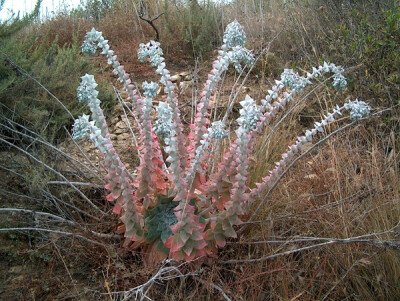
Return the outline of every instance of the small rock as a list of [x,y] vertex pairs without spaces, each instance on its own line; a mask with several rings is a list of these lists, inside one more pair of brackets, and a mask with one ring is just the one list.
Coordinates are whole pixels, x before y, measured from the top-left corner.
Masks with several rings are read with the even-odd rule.
[[116,135],[120,135],[124,133],[128,132],[128,128],[126,127],[124,128],[118,128],[113,131]]
[[127,140],[131,138],[131,134],[129,133],[123,133],[125,134],[118,135],[117,139],[118,141],[122,141]]
[[177,75],[174,75],[170,77],[170,81],[173,83],[182,81],[181,80],[181,77],[178,73]]
[[193,83],[192,81],[184,81],[179,83],[179,87],[181,91],[181,93],[184,93],[187,89],[192,87]]
[[121,120],[120,122],[119,120],[119,122],[115,124],[115,127],[119,129],[125,129],[127,126],[125,122]]

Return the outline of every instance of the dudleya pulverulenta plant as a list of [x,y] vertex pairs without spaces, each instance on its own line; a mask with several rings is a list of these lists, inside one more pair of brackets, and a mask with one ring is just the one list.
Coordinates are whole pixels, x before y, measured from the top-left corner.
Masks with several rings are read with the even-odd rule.
[[244,67],[249,67],[255,62],[252,52],[244,48],[247,34],[236,20],[227,26],[221,48],[200,94],[193,123],[189,127],[189,134],[184,134],[175,86],[172,82],[159,43],[152,41],[147,44],[141,44],[137,55],[142,62],[149,61],[160,76],[160,84],[164,86],[167,101],[158,103],[156,121],[152,121],[153,99],[157,96],[158,84],[143,82],[143,98],[139,95],[136,88],[101,33],[93,29],[86,36],[82,51],[92,55],[97,48],[101,48],[130,99],[133,113],[140,122],[140,160],[137,175],[134,179],[122,163],[112,144],[105,119],[101,109],[94,77],[90,75],[83,76],[81,85],[77,90],[78,100],[87,104],[91,111],[91,119],[85,114],[74,123],[73,137],[79,140],[88,134],[103,155],[107,172],[105,188],[109,191],[106,199],[115,202],[114,212],[119,215],[125,226],[124,234],[127,247],[136,248],[144,244],[152,244],[167,256],[180,260],[188,260],[216,252],[217,248],[225,245],[227,239],[237,237],[237,227],[242,224],[242,217],[249,213],[251,205],[264,196],[287,167],[300,153],[304,144],[312,141],[319,133],[323,133],[327,124],[335,121],[336,115],[341,115],[344,110],[350,110],[351,119],[361,119],[369,114],[370,107],[362,101],[350,101],[341,107],[337,107],[289,147],[270,173],[252,188],[248,186],[249,156],[258,138],[280,110],[284,110],[315,78],[327,73],[333,73],[333,87],[338,90],[344,89],[347,83],[341,67],[325,63],[303,77],[290,69],[285,69],[278,81],[258,103],[248,95],[240,103],[241,107],[233,140],[228,151],[223,154],[221,162],[215,162],[216,169],[208,167],[208,161],[213,159],[211,148],[215,140],[227,138],[228,133],[225,127],[226,119],[210,122],[210,99],[214,94],[224,72],[232,65],[239,71]]

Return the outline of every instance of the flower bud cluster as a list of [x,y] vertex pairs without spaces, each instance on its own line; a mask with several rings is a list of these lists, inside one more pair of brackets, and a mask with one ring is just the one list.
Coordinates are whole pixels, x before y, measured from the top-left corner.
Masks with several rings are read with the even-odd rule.
[[223,38],[223,43],[227,45],[227,47],[232,48],[236,46],[244,46],[246,43],[246,35],[243,28],[236,19],[234,21],[227,25]]
[[281,81],[283,85],[287,87],[291,90],[295,90],[297,92],[301,92],[307,84],[311,84],[312,83],[308,79],[301,76],[297,73],[294,73],[293,69],[284,69],[284,71],[281,75]]
[[303,77],[293,71],[293,69],[284,69],[284,71],[281,75],[281,80],[282,84],[292,90],[296,90],[296,92],[300,92],[304,89],[306,85],[311,84],[310,80],[318,76],[322,76],[322,72],[330,72],[334,73],[333,76],[333,87],[337,90],[344,90],[347,85],[346,79],[343,74],[344,70],[342,66],[337,66],[333,63],[329,64],[327,62],[323,62],[325,63],[317,68],[313,67],[313,73],[307,73],[307,77]]
[[153,98],[157,95],[157,92],[159,87],[157,83],[153,82],[148,83],[147,81],[144,81],[142,85],[144,90],[144,94],[146,97]]
[[154,126],[154,130],[157,136],[164,140],[169,137],[171,136],[172,126],[172,110],[168,103],[164,102],[159,102],[157,109],[158,116]]
[[240,116],[237,120],[238,124],[242,128],[247,132],[249,132],[257,127],[257,123],[262,115],[260,107],[256,104],[254,100],[248,95],[247,94],[245,100],[240,102],[242,109],[239,110]]
[[217,139],[222,139],[227,137],[228,135],[226,129],[225,131],[225,126],[223,122],[221,121],[214,121],[216,122],[212,122],[211,127],[208,128],[210,138]]
[[97,44],[88,42],[85,41],[81,47],[82,53],[85,53],[91,55],[95,54],[95,53],[97,49]]
[[247,67],[251,67],[253,64],[255,60],[253,53],[249,50],[241,46],[236,46],[231,49],[233,50],[228,52],[228,56],[231,62],[234,66],[237,72],[242,72],[242,68],[241,63],[243,63]]
[[73,127],[72,136],[74,140],[79,140],[87,137],[90,130],[91,126],[95,126],[93,121],[89,121],[89,115],[87,115],[83,114],[82,116],[78,117],[79,118],[75,120]]
[[99,93],[95,90],[97,86],[97,84],[94,79],[93,75],[86,74],[86,75],[81,77],[81,82],[78,88],[77,89],[77,98],[79,102],[89,105],[89,103],[96,100]]
[[81,48],[82,52],[87,54],[92,55],[96,52],[98,45],[98,41],[102,34],[103,33],[96,31],[93,27],[92,30],[87,33],[85,37],[85,39]]
[[353,101],[349,100],[344,106],[346,110],[350,110],[350,118],[353,120],[359,120],[365,117],[369,116],[371,108],[366,102],[357,100]]
[[149,57],[149,62],[151,63],[153,67],[157,67],[158,66],[164,61],[163,57],[163,53],[159,42],[154,41],[150,41],[150,42],[146,44],[142,43],[139,46],[138,54],[138,58],[141,62],[145,62],[147,57],[148,59]]

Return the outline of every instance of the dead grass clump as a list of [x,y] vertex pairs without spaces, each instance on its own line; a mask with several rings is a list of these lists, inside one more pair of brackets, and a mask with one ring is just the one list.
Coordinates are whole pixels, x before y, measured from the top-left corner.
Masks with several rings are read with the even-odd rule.
[[[394,141],[382,141],[376,138],[380,136],[378,129],[374,129],[377,119],[367,124],[359,124],[353,129],[331,140],[327,145],[315,151],[300,163],[287,175],[267,203],[264,210],[260,213],[254,226],[243,235],[238,243],[232,242],[234,251],[228,249],[221,254],[223,258],[241,258],[235,267],[242,270],[246,269],[246,277],[242,275],[235,279],[249,279],[249,281],[240,281],[235,288],[238,292],[252,292],[252,296],[264,296],[262,300],[298,299],[303,300],[336,300],[350,296],[357,298],[395,300],[398,296],[400,262],[397,248],[381,242],[396,240],[396,230],[398,234],[400,209],[398,165],[398,155],[387,156],[388,145],[393,146]],[[348,238],[359,239],[359,242],[340,241],[332,245],[322,245],[330,238],[344,239]],[[249,258],[267,258],[253,264]],[[368,237],[374,239],[376,244],[362,241]],[[268,282],[262,277],[257,277],[258,273],[268,275]],[[321,244],[308,250],[301,248]],[[279,254],[288,253],[274,258],[274,254]],[[229,281],[221,275],[227,285]],[[247,245],[248,241],[257,242]]]

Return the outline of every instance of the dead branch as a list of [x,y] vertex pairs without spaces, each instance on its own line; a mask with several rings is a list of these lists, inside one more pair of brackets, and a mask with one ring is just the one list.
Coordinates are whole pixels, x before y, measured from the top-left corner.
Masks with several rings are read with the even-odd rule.
[[109,215],[97,206],[85,195],[75,186],[67,179],[60,173],[45,163],[26,151],[16,146],[4,139],[0,138],[0,141],[7,144],[16,149],[35,161],[36,162],[42,165],[47,169],[54,173],[65,181],[69,183],[69,186],[73,189],[90,205],[96,210],[106,216]]
[[66,236],[70,236],[74,237],[79,238],[88,242],[107,248],[107,245],[87,238],[83,236],[73,233],[55,230],[41,228],[27,227],[22,227],[20,228],[4,228],[0,229],[0,232],[6,232],[25,231],[34,231],[52,233]]
[[110,239],[117,238],[121,238],[120,235],[114,234],[110,234],[100,233],[87,229],[86,229],[81,225],[78,223],[61,217],[50,213],[42,212],[19,208],[0,208],[0,213],[3,212],[17,212],[35,215],[36,216],[42,216],[47,218],[51,218],[55,221],[68,224],[72,226],[77,227],[84,231],[93,235],[100,238]]
[[145,21],[149,24],[150,24],[153,29],[155,30],[156,34],[155,42],[156,41],[158,42],[160,37],[159,36],[159,32],[157,28],[154,23],[158,18],[165,14],[165,12],[162,12],[162,13],[155,17],[151,19],[147,16],[147,18],[143,17],[143,15],[142,13],[138,15],[140,19]]
[[[332,238],[311,238],[307,240],[301,240],[297,242],[314,241],[324,241],[324,242],[296,249],[274,254],[267,256],[259,258],[249,259],[245,259],[222,261],[221,263],[225,264],[248,263],[256,263],[265,261],[279,257],[290,255],[295,253],[309,250],[317,248],[324,246],[336,244],[361,243],[365,243],[373,245],[379,247],[387,247],[396,250],[400,250],[400,242],[398,241],[375,240],[366,238],[375,237],[379,235],[385,234],[396,233],[394,230],[398,225],[390,230],[379,233],[374,233],[361,236],[348,238],[344,239]],[[291,242],[289,239],[286,243]],[[263,242],[268,244],[268,241]]]

